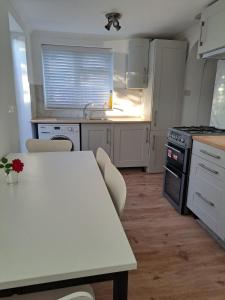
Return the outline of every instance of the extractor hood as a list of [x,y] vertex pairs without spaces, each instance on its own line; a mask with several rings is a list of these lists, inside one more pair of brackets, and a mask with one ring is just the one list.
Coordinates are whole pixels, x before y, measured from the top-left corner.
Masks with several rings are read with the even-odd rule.
[[221,48],[219,49],[213,50],[209,52],[202,54],[202,56],[201,57],[205,59],[216,59],[218,60],[225,59],[225,48]]

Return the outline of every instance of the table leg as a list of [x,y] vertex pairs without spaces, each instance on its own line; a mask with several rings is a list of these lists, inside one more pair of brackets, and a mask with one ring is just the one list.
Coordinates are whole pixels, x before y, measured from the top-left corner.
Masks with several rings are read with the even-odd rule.
[[127,300],[128,294],[128,272],[127,271],[118,273],[117,274],[113,280],[113,300]]

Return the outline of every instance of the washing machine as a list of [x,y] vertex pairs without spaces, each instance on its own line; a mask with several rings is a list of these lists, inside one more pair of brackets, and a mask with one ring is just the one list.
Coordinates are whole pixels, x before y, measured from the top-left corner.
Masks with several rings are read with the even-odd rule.
[[80,149],[80,125],[78,124],[38,124],[38,138],[40,139],[55,140],[70,140],[72,143],[72,151],[79,151]]

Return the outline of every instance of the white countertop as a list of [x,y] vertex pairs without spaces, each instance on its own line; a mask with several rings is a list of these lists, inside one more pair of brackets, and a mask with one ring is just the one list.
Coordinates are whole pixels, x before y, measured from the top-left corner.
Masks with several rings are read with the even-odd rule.
[[0,280],[0,289],[5,289],[60,280],[131,270],[136,268],[136,261],[112,202],[92,152],[68,152],[66,153],[42,153],[14,155],[22,160],[25,165],[24,172],[19,175],[19,183],[15,185],[6,185],[4,176],[0,177]]
[[30,121],[33,123],[55,124],[60,123],[58,124],[62,124],[89,123],[95,123],[93,124],[100,123],[149,123],[150,121],[149,119],[137,117],[113,117],[105,119],[92,119],[72,118],[64,118],[58,117],[56,118],[34,118]]

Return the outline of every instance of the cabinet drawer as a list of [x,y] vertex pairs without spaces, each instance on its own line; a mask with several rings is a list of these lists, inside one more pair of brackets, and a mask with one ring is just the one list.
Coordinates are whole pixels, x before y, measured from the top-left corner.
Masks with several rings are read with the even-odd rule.
[[[208,186],[206,182],[202,182],[198,180],[194,182],[195,187],[194,185],[193,187],[193,180],[190,184],[191,188],[188,197],[187,205],[190,210],[198,216],[200,220],[201,220],[213,231],[217,234],[218,234],[219,228],[218,224],[219,214],[219,210],[218,199],[215,199],[215,197],[212,197],[212,190],[210,193],[210,187],[212,186]],[[201,187],[201,189],[197,188],[197,187],[200,183]],[[220,195],[220,191],[216,193]]]
[[225,204],[224,180],[225,176],[225,170],[222,168],[195,155],[192,155],[191,169],[190,176],[188,191],[188,196],[187,205],[189,209],[193,212],[213,231],[220,237],[224,239],[224,226]]
[[190,176],[193,176],[201,178],[214,185],[223,187],[225,183],[225,169],[213,163],[194,154],[192,155]]
[[204,159],[205,159],[210,162],[214,163],[224,168],[225,168],[225,151],[221,150],[211,146],[195,141],[194,141],[192,150],[193,154],[197,155]]

